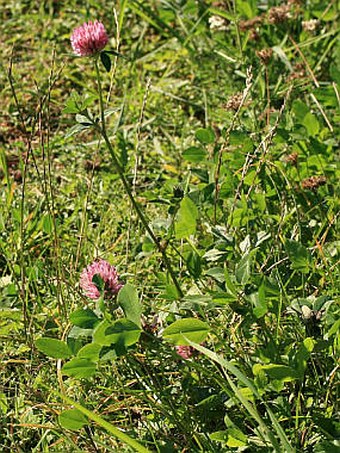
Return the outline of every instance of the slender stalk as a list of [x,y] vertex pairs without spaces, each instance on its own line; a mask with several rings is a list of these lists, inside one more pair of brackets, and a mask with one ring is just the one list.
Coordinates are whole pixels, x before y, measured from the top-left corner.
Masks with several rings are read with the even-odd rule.
[[183,295],[179,282],[164,248],[150,226],[148,221],[143,211],[137,202],[127,179],[124,173],[124,171],[115,153],[107,133],[104,111],[103,93],[102,90],[100,73],[98,63],[98,59],[94,59],[98,86],[98,90],[100,106],[100,113],[101,119],[100,126],[96,124],[96,128],[103,138],[107,148],[109,150],[113,163],[123,185],[126,193],[128,196],[134,209],[143,225],[147,231],[158,250],[161,253],[163,261],[171,277],[179,295],[182,299]]

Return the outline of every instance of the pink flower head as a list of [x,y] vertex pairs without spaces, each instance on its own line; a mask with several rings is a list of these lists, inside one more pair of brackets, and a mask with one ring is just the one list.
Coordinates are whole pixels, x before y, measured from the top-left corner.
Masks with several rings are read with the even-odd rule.
[[100,259],[100,260],[94,262],[83,270],[80,277],[80,286],[86,294],[86,296],[94,300],[99,299],[101,294],[97,286],[93,281],[93,277],[97,275],[103,280],[104,284],[104,298],[109,299],[116,295],[119,291],[123,285],[118,279],[118,274],[115,267],[104,260]]
[[108,37],[105,29],[103,24],[97,20],[93,22],[90,21],[77,28],[74,29],[71,38],[71,44],[75,54],[79,56],[89,56],[94,55],[99,52],[105,47],[108,42]]
[[177,346],[175,347],[177,354],[181,356],[182,358],[186,360],[193,356],[195,350],[192,346],[184,345],[180,345],[182,346]]

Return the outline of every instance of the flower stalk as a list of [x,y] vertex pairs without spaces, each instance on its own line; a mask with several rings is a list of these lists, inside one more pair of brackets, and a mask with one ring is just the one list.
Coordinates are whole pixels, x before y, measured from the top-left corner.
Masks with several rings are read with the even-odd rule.
[[161,242],[157,237],[150,226],[148,221],[143,211],[136,200],[129,183],[124,173],[124,171],[116,155],[107,133],[104,111],[104,104],[100,73],[98,62],[98,57],[94,58],[94,59],[98,89],[100,109],[100,124],[96,124],[95,127],[102,137],[108,150],[109,151],[115,168],[123,185],[125,191],[128,196],[135,211],[141,222],[151,238],[161,255],[164,263],[169,273],[178,293],[181,298],[183,297],[183,293],[176,275],[172,267],[171,263]]

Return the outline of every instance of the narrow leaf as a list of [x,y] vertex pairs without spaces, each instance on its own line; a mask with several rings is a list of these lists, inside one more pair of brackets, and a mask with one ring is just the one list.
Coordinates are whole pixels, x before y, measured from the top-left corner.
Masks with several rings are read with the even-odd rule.
[[107,72],[110,72],[111,66],[111,60],[109,54],[106,52],[104,51],[100,53],[100,57],[101,61]]
[[127,319],[131,321],[139,327],[141,327],[141,321],[142,307],[138,297],[137,289],[131,284],[127,283],[119,292],[117,302],[122,308]]

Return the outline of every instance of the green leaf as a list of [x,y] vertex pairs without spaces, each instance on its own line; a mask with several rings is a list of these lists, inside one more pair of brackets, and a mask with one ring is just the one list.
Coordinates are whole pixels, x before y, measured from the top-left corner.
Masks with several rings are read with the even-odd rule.
[[235,276],[238,283],[242,285],[246,285],[249,280],[251,275],[252,265],[253,259],[256,253],[257,249],[254,249],[249,252],[245,253],[242,257],[240,261],[236,266],[235,272]]
[[201,258],[199,254],[195,251],[190,251],[186,259],[186,265],[189,272],[196,280],[200,276],[202,271],[201,262]]
[[9,408],[9,402],[7,398],[5,393],[0,393],[0,414],[5,415],[6,415],[7,412]]
[[141,333],[141,329],[137,325],[127,318],[123,318],[116,321],[112,324],[105,320],[97,326],[94,332],[93,337],[94,342],[106,346],[110,346],[111,344],[115,344],[126,347],[135,344],[139,339]]
[[79,133],[87,129],[89,129],[89,126],[81,124],[75,124],[75,125],[71,127],[65,135],[65,139],[70,138],[70,137]]
[[262,317],[267,313],[268,309],[267,302],[266,303],[265,287],[263,283],[259,288],[258,292],[255,296],[252,301],[254,305],[253,312],[254,314],[258,319]]
[[303,120],[308,112],[309,112],[309,107],[303,102],[299,99],[297,99],[293,101],[292,108],[293,111],[296,119],[301,125],[303,121]]
[[238,298],[237,289],[228,272],[226,268],[225,271],[224,275],[225,279],[225,288],[226,292],[230,298],[230,299],[235,300],[239,299]]
[[183,334],[188,339],[197,343],[203,342],[207,336],[210,329],[208,325],[204,322],[195,318],[184,318],[176,321],[166,328],[163,332],[163,338],[177,345],[188,345],[188,342],[184,339]]
[[62,428],[73,430],[78,430],[88,423],[88,421],[86,417],[85,417],[83,413],[76,409],[69,409],[60,413],[59,417],[58,415],[58,420]]
[[186,197],[181,201],[179,210],[177,215],[177,219],[175,223],[175,234],[177,239],[187,238],[188,237],[195,234],[196,230],[196,223],[198,216],[198,212],[197,208],[195,204],[189,197]]
[[110,72],[111,68],[111,59],[108,53],[104,51],[100,53],[100,57],[101,61],[107,72]]
[[77,113],[75,118],[77,122],[78,123],[83,126],[89,127],[94,124],[93,123],[86,115],[78,114]]
[[96,94],[87,95],[86,97],[82,97],[77,94],[78,93],[73,93],[70,97],[66,102],[65,107],[63,110],[63,113],[70,113],[72,114],[84,112],[86,109],[94,103],[94,101],[98,99],[98,95]]
[[303,273],[308,273],[310,269],[310,265],[311,257],[309,251],[301,243],[288,239],[287,238],[285,245],[286,251],[292,264],[292,269],[297,270]]
[[81,104],[80,111],[84,111],[89,107],[94,104],[94,101],[98,100],[98,94],[87,94],[86,97],[82,98],[81,99]]
[[217,15],[231,21],[235,21],[237,18],[237,16],[230,11],[219,9],[214,7],[210,7],[209,10],[212,14]]
[[68,346],[65,342],[57,339],[51,338],[41,338],[35,341],[37,349],[45,354],[49,357],[60,359],[68,358],[72,356],[72,352]]
[[68,113],[72,114],[79,113],[81,110],[81,103],[80,98],[78,94],[72,94],[66,102],[65,107],[62,112],[63,113],[68,114]]
[[203,144],[210,144],[214,143],[215,139],[215,135],[214,131],[210,128],[201,128],[197,130],[195,134],[196,138]]
[[91,344],[87,344],[80,349],[77,354],[77,358],[86,358],[94,362],[97,362],[102,348],[102,345],[95,343],[89,343]]
[[208,270],[205,275],[209,276],[216,280],[218,283],[222,284],[225,282],[225,278],[224,269],[221,267],[215,267],[208,269]]
[[319,132],[320,128],[320,124],[318,120],[315,115],[309,112],[305,115],[305,116],[302,122],[302,124],[306,127],[308,135],[313,137],[317,135]]
[[184,151],[182,155],[185,160],[193,163],[197,163],[202,161],[204,160],[206,156],[206,152],[203,148],[197,147],[190,147]]
[[141,322],[142,306],[139,300],[137,291],[135,287],[127,282],[123,287],[118,294],[117,302],[122,308],[127,319],[131,321],[139,327],[141,327]]
[[249,0],[246,1],[242,0],[238,0],[237,5],[238,12],[242,15],[244,15],[249,19],[250,19],[255,15]]
[[300,345],[298,350],[294,358],[294,362],[300,379],[301,379],[305,376],[304,375],[307,365],[307,363],[314,349],[316,342],[313,338],[308,337],[304,339],[304,341]]
[[254,147],[254,143],[249,136],[249,135],[243,132],[239,131],[231,131],[230,136],[230,145],[234,145],[236,147],[240,149],[242,149],[243,153],[251,152],[252,151]]
[[78,379],[82,378],[86,378],[90,377],[94,375],[96,371],[96,364],[90,360],[86,358],[73,358],[62,367],[62,373],[68,376],[78,378]]
[[238,429],[234,427],[230,428],[228,428],[227,433],[228,437],[227,438],[227,446],[233,448],[242,447],[247,445],[247,438],[245,434],[241,431]]
[[79,309],[70,314],[70,318],[69,318],[71,323],[76,326],[85,329],[92,329],[100,320],[100,318],[90,309],[87,308],[83,309]]
[[295,380],[299,378],[299,375],[296,370],[288,366],[279,364],[267,364],[269,365],[264,365],[261,367],[265,372],[271,379],[279,380],[285,382],[287,382]]
[[227,430],[223,431],[217,431],[209,434],[209,436],[211,440],[223,443],[227,443],[226,442],[228,438],[228,434]]

